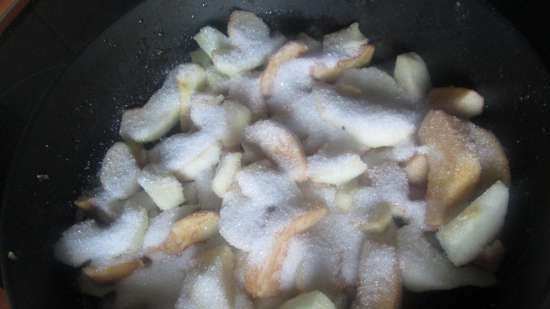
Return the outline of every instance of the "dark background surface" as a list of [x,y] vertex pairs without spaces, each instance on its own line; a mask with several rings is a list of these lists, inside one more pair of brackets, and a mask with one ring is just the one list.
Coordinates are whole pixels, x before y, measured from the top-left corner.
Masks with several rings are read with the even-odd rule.
[[[8,181],[5,177],[16,146],[32,112],[65,69],[86,46],[99,34],[118,18],[141,1],[137,0],[90,0],[82,1],[60,0],[33,1],[4,33],[0,34],[0,136],[1,140],[0,153],[0,189]],[[542,57],[548,67],[550,63],[550,27],[542,0],[485,0],[493,5],[517,27],[528,39]]]

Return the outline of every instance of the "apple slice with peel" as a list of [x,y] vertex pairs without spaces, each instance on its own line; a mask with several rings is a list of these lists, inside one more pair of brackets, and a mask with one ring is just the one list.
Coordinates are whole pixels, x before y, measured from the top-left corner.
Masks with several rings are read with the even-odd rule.
[[435,88],[431,90],[428,96],[428,101],[432,108],[437,109],[441,109],[453,115],[464,118],[471,118],[479,115],[482,113],[484,104],[484,98],[474,90],[460,87],[443,87],[441,88]]
[[297,41],[290,41],[284,44],[275,54],[273,54],[270,58],[266,67],[261,76],[260,81],[262,95],[266,96],[270,96],[272,89],[272,85],[279,69],[282,64],[292,59],[296,58],[305,53],[309,50],[308,46],[304,43]]
[[139,167],[135,158],[130,148],[124,142],[117,142],[108,150],[103,160],[100,171],[100,180],[103,187],[108,192],[114,197],[119,199],[123,199],[127,198],[139,190],[139,185],[137,181],[139,171]]
[[344,72],[349,69],[356,68],[369,64],[373,56],[376,48],[372,45],[366,44],[357,52],[357,54],[349,57],[338,60],[334,65],[327,65],[323,63],[316,65],[311,68],[311,75],[316,79],[326,81],[333,81]]
[[495,284],[495,278],[490,274],[479,270],[473,267],[465,267],[459,268],[452,264],[447,258],[428,242],[420,229],[412,225],[408,225],[398,229],[397,242],[400,261],[400,265],[404,286],[411,291],[417,292],[435,290],[444,290],[451,289],[463,286],[472,286],[485,287]]
[[367,166],[357,154],[350,153],[346,153],[334,156],[329,156],[322,153],[308,157],[307,162],[308,174],[311,180],[315,182],[338,185],[341,185],[359,176],[366,170]]
[[336,82],[336,87],[339,89],[357,96],[360,95],[364,96],[371,100],[384,101],[406,99],[406,94],[402,88],[397,83],[392,76],[378,68],[374,67],[366,67],[368,68],[356,69],[351,69],[343,72]]
[[464,128],[464,124],[461,120],[442,111],[429,111],[425,117],[418,132],[419,139],[421,143],[428,146],[430,150],[427,155],[429,168],[428,175],[426,200],[427,204],[426,215],[426,224],[434,229],[447,222],[453,211],[457,206],[469,199],[476,188],[481,174],[481,164],[478,156],[474,150],[467,132]]
[[144,236],[143,251],[146,253],[154,251],[159,251],[162,247],[163,243],[168,239],[173,224],[182,218],[199,209],[198,205],[191,204],[173,208],[163,211],[158,215],[150,220],[151,222]]
[[241,163],[242,153],[237,152],[235,153],[228,153],[223,156],[219,164],[212,182],[212,189],[219,197],[223,198],[223,195],[228,191],[232,184],[236,174],[241,167]]
[[185,200],[181,183],[171,174],[157,166],[152,165],[148,165],[139,173],[138,182],[143,188],[159,208],[164,210],[176,207],[184,202]]
[[246,141],[259,146],[261,150],[292,178],[297,181],[303,181],[307,179],[307,166],[305,156],[299,139],[289,130],[282,125],[272,120],[261,120],[246,128],[244,137]]
[[297,296],[285,302],[279,309],[336,309],[336,307],[332,301],[326,295],[319,291],[311,291],[313,292],[304,293]]
[[107,227],[100,226],[93,220],[87,220],[74,225],[63,233],[60,239],[55,246],[55,253],[57,258],[62,262],[71,266],[77,267],[88,261],[91,261],[96,264],[108,264],[108,262],[122,256],[130,256],[136,253],[141,249],[143,242],[143,238],[148,225],[148,218],[145,209],[137,209],[129,208],[124,210],[117,220]]
[[160,247],[162,251],[168,254],[178,254],[193,244],[207,240],[218,232],[218,226],[219,216],[216,212],[210,211],[198,211],[183,218],[174,223],[167,238]]
[[394,71],[394,77],[398,84],[414,99],[418,100],[424,97],[431,88],[431,81],[427,66],[423,59],[417,54],[413,52],[398,55],[396,59]]
[[401,300],[401,275],[399,265],[399,258],[397,250],[395,246],[395,229],[386,233],[394,235],[385,235],[378,237],[365,240],[362,250],[358,273],[358,286],[355,299],[352,308],[355,309],[372,308],[383,309],[395,309],[399,308]]
[[139,259],[132,259],[132,260],[121,262],[106,266],[94,266],[90,265],[83,268],[82,270],[85,275],[90,278],[93,282],[101,284],[106,284],[113,283],[130,275],[136,270],[144,266],[143,260]]
[[441,245],[449,258],[455,265],[460,266],[464,265],[474,260],[490,242],[494,240],[504,224],[505,216],[507,212],[509,193],[508,189],[502,182],[498,181],[480,196],[448,223],[442,226],[436,234]]

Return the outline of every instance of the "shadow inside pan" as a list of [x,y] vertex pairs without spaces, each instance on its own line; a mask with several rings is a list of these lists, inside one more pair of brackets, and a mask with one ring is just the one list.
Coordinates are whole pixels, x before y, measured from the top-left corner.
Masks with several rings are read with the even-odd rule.
[[[510,209],[502,239],[509,252],[499,275],[500,285],[491,289],[464,288],[451,291],[404,295],[404,308],[541,308],[549,289],[550,259],[550,220],[547,208],[548,196],[545,181],[549,170],[546,158],[548,151],[550,107],[545,100],[550,97],[550,78],[537,56],[523,38],[504,20],[491,9],[477,1],[410,1],[406,0],[386,1],[310,1],[304,0],[282,1],[253,0],[243,1],[189,1],[151,0],[143,3],[117,22],[91,44],[66,73],[42,105],[19,148],[6,191],[2,217],[2,266],[4,281],[15,309],[40,308],[94,308],[95,302],[77,292],[75,272],[53,261],[52,247],[61,232],[75,221],[75,209],[70,205],[82,188],[93,183],[100,160],[106,149],[117,139],[118,123],[123,109],[142,104],[161,83],[167,71],[176,64],[189,60],[187,53],[197,47],[190,37],[206,24],[224,25],[234,7],[257,12],[274,28],[286,34],[304,31],[317,36],[359,20],[363,32],[377,44],[376,63],[390,67],[396,53],[412,50],[422,55],[427,62],[435,87],[450,84],[474,87],[485,97],[487,104],[484,115],[474,121],[494,131],[504,144],[511,161],[513,181]],[[17,261],[7,260],[7,251],[13,251],[18,257]],[[49,174],[49,181],[38,181],[36,174]]]

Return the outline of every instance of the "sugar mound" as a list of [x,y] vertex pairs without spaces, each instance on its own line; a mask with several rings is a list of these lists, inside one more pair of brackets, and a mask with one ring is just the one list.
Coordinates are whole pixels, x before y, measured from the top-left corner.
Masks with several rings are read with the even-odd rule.
[[171,229],[173,223],[191,213],[198,208],[197,205],[183,205],[183,206],[174,208],[161,212],[159,215],[152,219],[150,225],[147,230],[145,234],[143,246],[143,250],[146,252],[149,250],[154,249],[160,245],[165,241],[168,236]]
[[183,252],[182,256],[163,256],[154,258],[149,266],[140,269],[136,271],[130,276],[117,283],[115,301],[113,307],[115,309],[149,308],[162,309],[173,309],[176,302],[184,279],[189,270],[195,265],[196,248],[192,247]]
[[124,255],[131,255],[137,252],[142,246],[144,234],[148,224],[148,219],[146,211],[142,209],[127,208],[113,224],[105,228],[99,226],[92,220],[88,220],[74,225],[63,233],[61,238],[56,245],[55,252],[58,259],[67,264],[76,267],[90,260],[98,264],[107,263],[108,261]]
[[124,199],[130,196],[134,193],[138,191],[139,187],[137,180],[139,172],[139,168],[130,148],[125,143],[117,142],[108,150],[103,160],[100,172],[100,180],[104,189],[110,193],[114,198]]

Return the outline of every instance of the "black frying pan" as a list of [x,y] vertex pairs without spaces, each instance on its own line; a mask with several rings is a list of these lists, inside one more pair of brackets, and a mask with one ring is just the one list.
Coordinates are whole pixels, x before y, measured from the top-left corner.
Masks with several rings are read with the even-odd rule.
[[[82,187],[89,184],[94,177],[100,160],[109,145],[117,138],[118,121],[124,108],[142,104],[160,84],[167,70],[177,63],[189,60],[187,53],[196,47],[190,37],[206,24],[222,26],[233,8],[241,8],[259,13],[273,28],[289,34],[305,31],[316,36],[359,20],[362,29],[377,45],[376,63],[389,63],[398,52],[414,50],[426,58],[435,86],[454,84],[473,87],[482,93],[487,103],[484,115],[475,122],[495,131],[504,144],[511,160],[513,180],[511,206],[502,239],[509,252],[499,275],[501,284],[491,289],[464,288],[451,291],[404,295],[404,308],[546,308],[550,306],[550,219],[546,182],[550,160],[545,160],[548,151],[550,107],[545,100],[550,97],[550,79],[540,60],[525,40],[509,23],[480,1],[460,0],[385,1],[381,0],[317,1],[299,0],[285,1],[251,0],[237,1],[151,0],[143,3],[113,25],[86,50],[66,73],[37,112],[18,151],[5,193],[1,230],[1,262],[4,282],[14,309],[47,308],[94,308],[94,302],[77,292],[74,271],[55,262],[52,256],[52,245],[64,229],[75,221],[75,209],[71,205]],[[39,181],[36,174],[49,174],[49,180]],[[9,250],[19,258],[15,261],[7,258]]]

